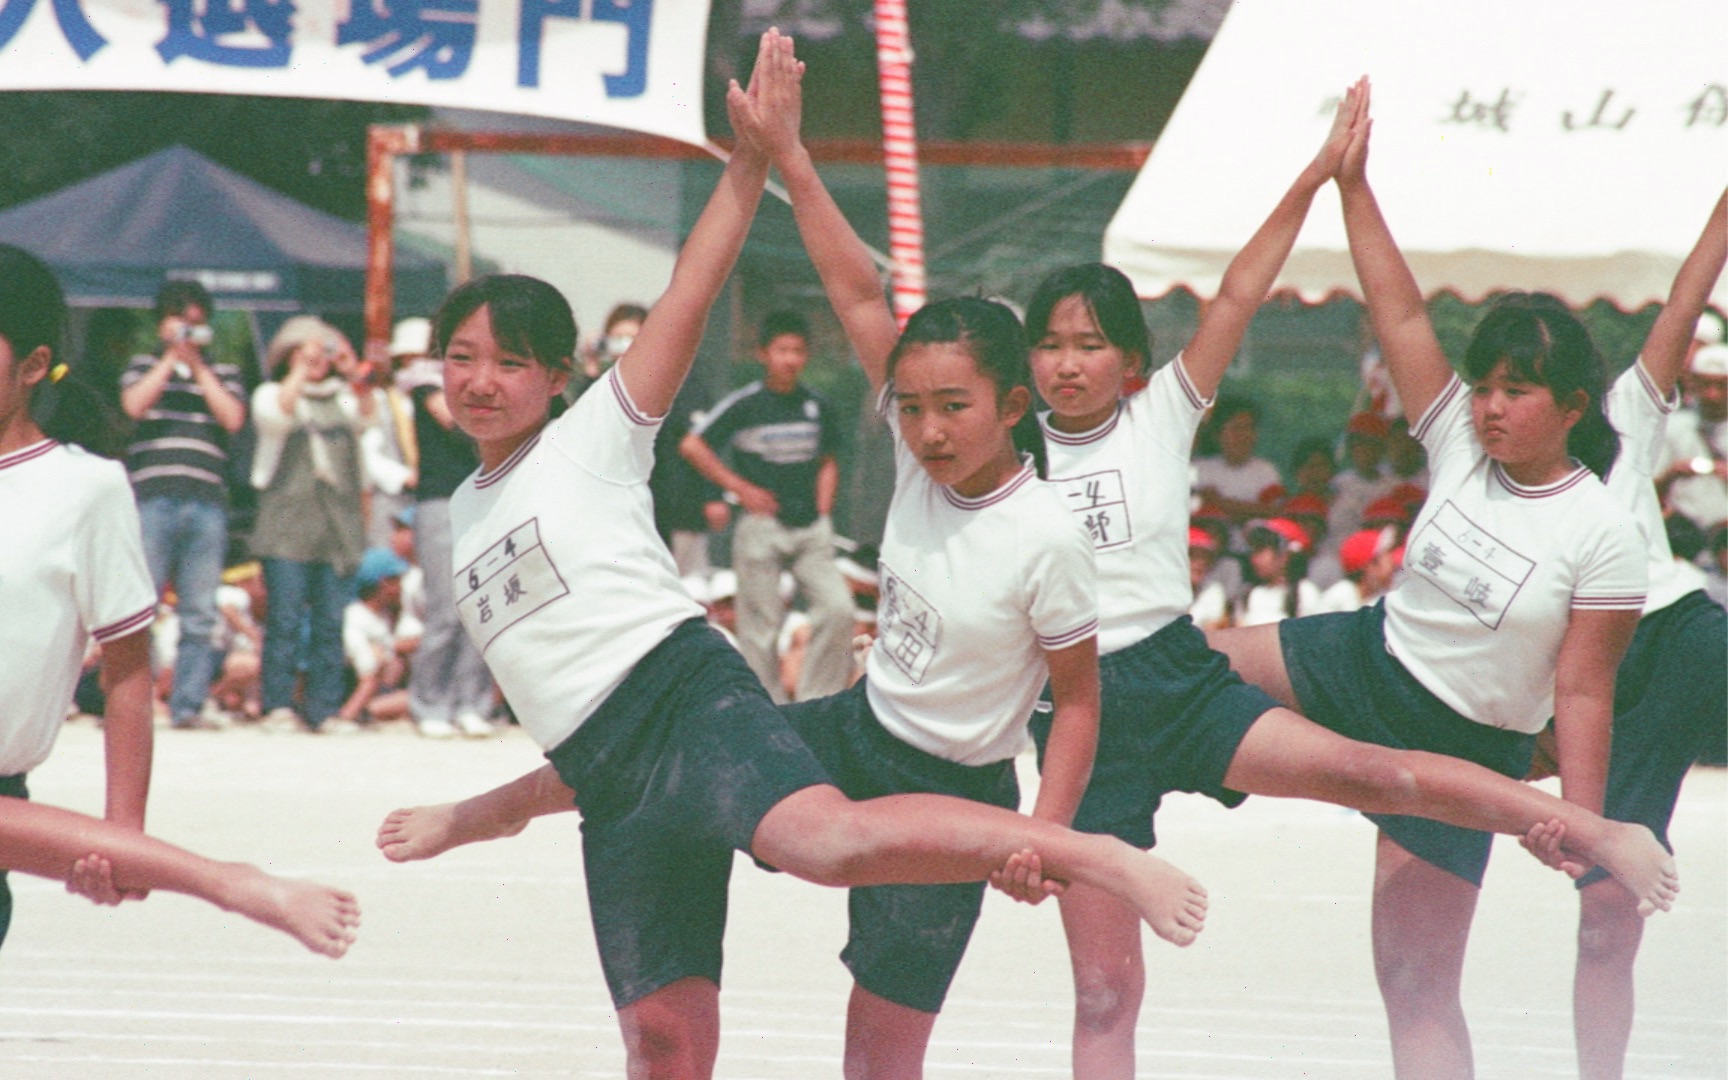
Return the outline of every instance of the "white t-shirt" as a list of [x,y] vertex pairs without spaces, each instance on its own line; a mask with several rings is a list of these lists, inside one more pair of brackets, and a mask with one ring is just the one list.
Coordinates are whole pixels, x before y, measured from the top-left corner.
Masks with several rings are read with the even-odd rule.
[[389,621],[359,600],[349,602],[344,612],[343,643],[346,660],[357,676],[363,679],[377,672],[380,666],[379,649],[387,655],[394,650],[395,639]]
[[1563,479],[1539,488],[1520,487],[1481,449],[1471,424],[1470,388],[1454,376],[1411,431],[1427,449],[1434,483],[1407,542],[1403,579],[1387,596],[1386,640],[1388,648],[1424,686],[1464,716],[1496,728],[1538,733],[1553,714],[1555,667],[1571,609],[1640,610],[1644,605],[1647,574],[1642,538],[1633,521],[1589,470],[1580,465]]
[[[1244,598],[1241,615],[1236,624],[1242,626],[1253,626],[1279,622],[1287,617],[1286,604],[1289,593],[1288,585],[1259,584],[1251,587]],[[1303,616],[1320,613],[1327,609],[1321,606],[1322,595],[1318,586],[1305,578],[1298,583],[1296,616]]]
[[1274,465],[1263,458],[1253,457],[1239,466],[1230,465],[1223,457],[1207,457],[1194,460],[1196,490],[1211,488],[1224,498],[1246,502],[1258,502],[1263,491],[1272,486],[1282,484],[1282,479]]
[[155,614],[156,592],[145,564],[139,515],[123,466],[74,447],[44,439],[0,458],[0,588],[0,737],[0,775],[24,774],[44,762],[66,717],[89,641],[109,642],[149,628]]
[[972,500],[932,481],[898,434],[897,414],[886,391],[884,409],[895,432],[896,482],[880,551],[877,637],[867,660],[867,695],[875,715],[889,733],[930,754],[966,765],[983,765],[1013,757],[1029,745],[1026,725],[1048,673],[1044,652],[1071,646],[1097,633],[1096,575],[1092,544],[1054,486],[1039,480],[1029,465],[998,489]]
[[592,714],[638,662],[684,620],[704,613],[683,589],[667,549],[655,531],[647,481],[653,464],[653,440],[662,420],[641,414],[613,368],[590,391],[494,470],[470,475],[451,496],[454,590],[459,616],[526,730],[544,750],[558,746]]
[[[1728,456],[1728,422],[1704,422],[1696,407],[1677,410],[1667,424],[1664,459],[1660,471],[1665,471],[1677,463],[1693,461],[1700,458],[1719,460]],[[1671,506],[1707,530],[1728,518],[1728,482],[1715,475],[1682,475],[1669,486],[1668,499]]]
[[1188,610],[1196,626],[1205,629],[1224,625],[1230,614],[1229,597],[1222,583],[1210,580],[1203,582]]
[[1147,387],[1123,400],[1115,414],[1090,432],[1071,434],[1052,429],[1049,413],[1041,414],[1048,449],[1050,481],[1090,537],[1097,557],[1099,652],[1111,653],[1135,644],[1186,613],[1193,602],[1188,554],[1190,454],[1194,433],[1210,403],[1191,385],[1180,356],[1152,375]]
[[1662,400],[1641,358],[1617,379],[1605,397],[1605,407],[1612,423],[1621,436],[1621,451],[1605,482],[1611,496],[1631,513],[1642,534],[1649,567],[1649,585],[1644,614],[1654,613],[1702,586],[1702,574],[1673,559],[1653,478],[1667,467],[1666,429],[1669,417],[1679,402],[1676,394]]
[[1316,609],[1316,613],[1337,613],[1354,611],[1369,605],[1369,601],[1364,600],[1359,584],[1351,579],[1343,578],[1321,592]]

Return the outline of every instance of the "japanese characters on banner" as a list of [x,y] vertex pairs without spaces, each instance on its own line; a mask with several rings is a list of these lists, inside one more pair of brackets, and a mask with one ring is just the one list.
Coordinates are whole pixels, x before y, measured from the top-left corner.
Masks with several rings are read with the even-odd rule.
[[694,144],[703,142],[702,81],[708,0],[0,0],[0,90],[97,89],[213,92],[383,101],[474,108],[562,118],[658,134]]

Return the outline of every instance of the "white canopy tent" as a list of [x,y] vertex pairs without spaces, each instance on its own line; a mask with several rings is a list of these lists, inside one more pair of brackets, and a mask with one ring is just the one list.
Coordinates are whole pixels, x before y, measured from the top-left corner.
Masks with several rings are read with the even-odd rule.
[[[1104,235],[1104,259],[1127,272],[1142,297],[1158,297],[1179,286],[1214,296],[1225,267],[1320,145],[1341,91],[1362,72],[1373,78],[1374,133],[1368,169],[1381,205],[1425,292],[1451,291],[1472,302],[1499,288],[1542,288],[1578,306],[1603,297],[1628,310],[1662,298],[1728,178],[1728,23],[1721,0],[1456,0],[1388,3],[1384,0],[1237,0],[1155,148]],[[1357,290],[1334,187],[1320,194],[1276,287],[1312,302]],[[1712,299],[1728,307],[1728,278]]]

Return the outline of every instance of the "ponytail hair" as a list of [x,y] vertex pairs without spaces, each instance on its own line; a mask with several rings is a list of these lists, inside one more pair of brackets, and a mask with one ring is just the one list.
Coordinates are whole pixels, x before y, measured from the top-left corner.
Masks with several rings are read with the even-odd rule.
[[912,346],[927,344],[958,344],[970,353],[978,370],[994,384],[999,405],[1015,387],[1025,387],[1029,395],[1028,407],[1010,432],[1015,452],[1031,456],[1038,477],[1047,478],[1047,452],[1043,432],[1031,403],[1035,399],[1029,361],[1029,348],[1024,330],[1016,314],[1003,303],[974,297],[960,297],[927,304],[912,315],[888,359],[887,374],[890,382],[900,357]]
[[49,375],[33,386],[27,406],[31,420],[50,439],[76,445],[103,457],[118,458],[124,454],[130,435],[129,421],[93,387],[65,366],[63,342],[68,309],[61,288],[51,269],[35,256],[15,246],[0,243],[0,333],[12,350],[15,365],[43,346],[49,350]]
[[1515,378],[1548,387],[1559,407],[1569,408],[1578,391],[1587,395],[1581,416],[1568,435],[1568,452],[1601,478],[1607,474],[1619,454],[1620,438],[1602,407],[1607,385],[1606,366],[1581,321],[1558,299],[1548,294],[1516,292],[1499,299],[1476,328],[1465,355],[1465,372],[1471,382],[1481,381],[1503,360]]

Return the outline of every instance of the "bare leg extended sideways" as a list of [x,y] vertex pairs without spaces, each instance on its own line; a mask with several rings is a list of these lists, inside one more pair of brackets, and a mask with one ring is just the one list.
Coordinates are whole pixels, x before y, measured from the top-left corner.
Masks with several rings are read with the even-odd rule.
[[115,888],[130,894],[160,889],[193,896],[289,934],[313,951],[339,958],[353,941],[360,913],[352,894],[313,883],[277,878],[247,864],[211,860],[131,829],[65,809],[5,797],[0,799],[0,867],[64,882],[73,876],[78,861],[94,856],[108,863]]

